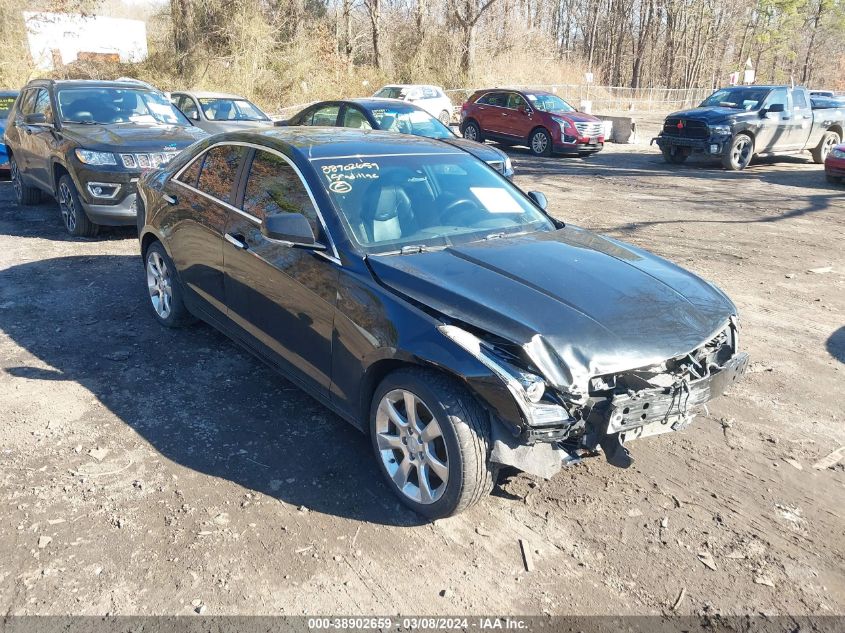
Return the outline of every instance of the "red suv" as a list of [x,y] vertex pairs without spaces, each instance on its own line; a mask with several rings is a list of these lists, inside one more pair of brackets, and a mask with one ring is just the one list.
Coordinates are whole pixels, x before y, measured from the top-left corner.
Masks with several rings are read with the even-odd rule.
[[508,145],[527,145],[534,155],[548,156],[553,152],[578,154],[582,157],[600,151],[604,144],[604,128],[601,120],[596,117],[579,112],[564,100],[551,93],[540,91],[523,91],[500,89],[476,91],[462,107],[460,129],[465,138],[480,142],[489,139]]

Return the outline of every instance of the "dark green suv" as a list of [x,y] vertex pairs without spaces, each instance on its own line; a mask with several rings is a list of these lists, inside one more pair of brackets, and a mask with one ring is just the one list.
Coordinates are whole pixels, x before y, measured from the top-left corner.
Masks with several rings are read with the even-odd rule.
[[163,166],[184,148],[208,134],[191,124],[163,93],[144,83],[131,80],[109,81],[74,80],[34,80],[23,89],[10,112],[4,137],[9,153],[11,177],[18,202],[22,204],[36,204],[44,191],[58,200],[64,224],[70,235],[91,237],[96,234],[100,225],[136,225],[136,182],[143,172]]

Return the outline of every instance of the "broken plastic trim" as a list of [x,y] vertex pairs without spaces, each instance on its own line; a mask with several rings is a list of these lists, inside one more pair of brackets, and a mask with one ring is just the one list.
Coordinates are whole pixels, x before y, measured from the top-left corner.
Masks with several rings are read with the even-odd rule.
[[557,424],[575,422],[564,407],[555,404],[535,403],[531,401],[525,387],[525,376],[531,376],[531,381],[544,379],[513,367],[509,363],[499,358],[480,338],[454,325],[440,324],[437,330],[471,354],[503,380],[514,398],[528,426],[547,426]]

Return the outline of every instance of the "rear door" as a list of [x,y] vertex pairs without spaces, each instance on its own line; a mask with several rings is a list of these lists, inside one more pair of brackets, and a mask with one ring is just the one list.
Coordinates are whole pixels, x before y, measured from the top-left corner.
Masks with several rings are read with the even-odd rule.
[[221,144],[210,148],[182,170],[168,183],[166,192],[177,209],[166,215],[168,224],[160,227],[163,234],[169,235],[170,251],[186,292],[186,301],[218,319],[226,315],[223,263],[223,235],[229,212],[234,206],[238,180],[248,149],[243,145]]
[[44,115],[47,123],[43,125],[35,125],[25,126],[25,135],[29,160],[27,169],[32,179],[45,190],[52,191],[53,187],[51,169],[51,151],[56,142],[54,134],[54,117],[52,103],[49,92],[46,88],[40,88],[35,91],[32,113]]
[[498,134],[504,134],[503,122],[504,118],[502,115],[507,103],[507,92],[492,92],[484,95],[477,100],[476,117],[483,131]]
[[328,253],[333,251],[312,197],[293,163],[281,153],[267,149],[255,149],[243,188],[242,201],[238,208],[229,210],[224,242],[225,286],[229,317],[246,337],[249,344],[313,389],[328,395],[331,379],[331,346],[337,290],[339,263],[334,255],[293,247],[264,237],[260,230],[263,220],[270,215],[285,213],[301,213],[309,220],[317,240],[329,247]]
[[820,128],[816,130],[813,125],[813,115],[808,94],[804,88],[791,89],[793,118],[789,141],[792,148],[799,150],[817,145],[821,138],[823,132]]

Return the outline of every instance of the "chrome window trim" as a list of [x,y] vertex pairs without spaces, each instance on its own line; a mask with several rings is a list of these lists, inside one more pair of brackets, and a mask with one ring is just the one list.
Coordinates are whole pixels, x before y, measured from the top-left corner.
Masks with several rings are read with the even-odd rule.
[[179,180],[179,176],[197,160],[211,150],[220,146],[240,146],[268,152],[276,155],[283,159],[295,172],[306,191],[329,243],[332,253],[330,259],[339,265],[341,262],[335,241],[326,224],[323,215],[310,187],[299,168],[284,154],[273,148],[258,144],[241,141],[220,141],[211,145],[198,154],[170,178],[174,181],[186,188],[222,205],[259,225],[262,223],[260,219],[249,213],[185,183]]
[[[354,154],[333,156],[321,157],[309,157],[308,161],[313,162],[329,160],[347,159],[354,158],[358,159],[390,157],[401,157],[451,155],[466,155],[468,152],[460,151],[448,152],[425,152],[403,153],[379,154]],[[443,139],[432,139],[435,140],[445,140]]]

